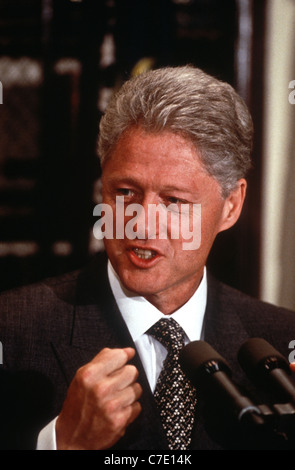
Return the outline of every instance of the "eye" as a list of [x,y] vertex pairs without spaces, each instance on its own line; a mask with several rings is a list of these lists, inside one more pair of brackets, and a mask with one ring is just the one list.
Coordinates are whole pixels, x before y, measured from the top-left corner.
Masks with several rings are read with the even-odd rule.
[[188,202],[189,201],[175,197],[171,196],[167,198],[167,199],[170,205],[171,204],[187,204]]
[[190,202],[189,202],[185,199],[179,198],[175,196],[169,196],[166,198],[166,202],[165,204],[167,208],[171,213],[174,212],[178,214],[181,212],[182,213],[188,213],[190,209]]
[[135,193],[134,191],[128,188],[118,188],[117,191],[118,194],[122,196],[131,197],[133,197]]

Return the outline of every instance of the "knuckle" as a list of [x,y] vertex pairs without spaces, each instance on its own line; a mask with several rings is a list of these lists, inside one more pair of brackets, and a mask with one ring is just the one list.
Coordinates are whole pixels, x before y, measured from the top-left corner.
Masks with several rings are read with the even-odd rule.
[[125,357],[126,353],[121,349],[117,348],[111,348],[105,347],[100,351],[99,356],[113,357],[114,356],[118,355],[122,355],[122,357]]
[[117,409],[117,405],[114,403],[108,403],[104,408],[105,416],[107,427],[107,428],[113,435],[120,434],[124,431],[128,424],[128,417],[125,412],[119,411]]
[[132,421],[141,413],[142,409],[142,408],[141,404],[137,401],[133,404],[132,408],[132,412],[130,416],[131,421]]
[[106,347],[101,350],[100,351],[98,355],[101,356],[108,355],[111,350],[109,350],[111,349]]
[[93,388],[95,396],[99,399],[102,399],[108,396],[109,392],[109,387],[108,382],[103,380],[96,383],[95,384]]
[[107,415],[111,417],[115,415],[119,407],[119,403],[117,399],[114,399],[107,401],[104,406],[105,411]]
[[79,368],[76,372],[75,378],[79,385],[87,385],[91,381],[92,375],[92,370],[91,366],[87,365]]
[[115,424],[117,432],[121,432],[123,428],[124,429],[125,429],[128,423],[127,420],[127,418],[125,414],[122,414],[118,416],[116,420],[116,424]]
[[131,379],[135,380],[138,376],[138,371],[137,369],[134,365],[130,364],[129,364],[125,366],[125,368],[126,372]]
[[118,432],[122,432],[128,425],[129,417],[129,408],[131,407],[126,407],[115,415],[113,421],[113,430],[118,433]]
[[134,385],[134,389],[136,398],[139,398],[142,394],[143,391],[141,385],[139,383],[135,383]]

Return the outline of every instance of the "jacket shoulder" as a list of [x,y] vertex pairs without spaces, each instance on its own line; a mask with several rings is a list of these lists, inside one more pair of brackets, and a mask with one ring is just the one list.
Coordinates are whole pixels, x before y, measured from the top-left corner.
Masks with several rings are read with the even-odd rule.
[[295,311],[284,307],[272,304],[244,293],[243,292],[223,283],[216,281],[218,286],[217,288],[219,292],[220,300],[223,304],[228,306],[228,308],[233,308],[240,312],[244,316],[250,319],[252,319],[254,315],[256,319],[259,323],[259,314],[263,315],[267,314],[271,318],[280,316],[280,318],[285,318],[295,322]]
[[0,310],[2,319],[3,319],[3,315],[8,309],[10,317],[16,311],[20,311],[22,308],[28,311],[34,311],[43,308],[51,302],[57,301],[64,302],[70,301],[74,294],[77,281],[79,275],[79,271],[67,274],[58,277],[45,279],[36,283],[19,287],[5,291],[0,294]]
[[229,319],[238,318],[240,324],[244,329],[248,337],[263,337],[272,344],[287,353],[290,341],[295,340],[295,312],[289,309],[275,305],[253,297],[210,277],[210,281],[208,281],[208,304],[211,305],[211,309],[220,321],[220,325],[230,328],[230,325],[223,325]]

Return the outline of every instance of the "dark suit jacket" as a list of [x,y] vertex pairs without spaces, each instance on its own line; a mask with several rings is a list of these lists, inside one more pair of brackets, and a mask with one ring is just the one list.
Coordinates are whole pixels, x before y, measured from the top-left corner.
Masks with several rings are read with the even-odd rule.
[[[34,448],[39,430],[59,413],[69,385],[77,369],[89,361],[104,347],[135,347],[118,309],[110,288],[106,272],[106,256],[102,253],[86,269],[26,287],[3,293],[0,297],[0,339],[3,345],[3,364],[0,369],[0,448],[5,449]],[[213,279],[208,275],[208,299],[205,317],[205,340],[215,348],[230,364],[234,379],[243,386],[251,387],[237,363],[236,354],[241,344],[249,337],[263,337],[276,347],[286,358],[290,351],[288,347],[290,341],[295,338],[295,314],[255,300]],[[139,358],[135,356],[134,363],[139,371],[139,380],[143,389],[141,414],[113,449],[127,449],[164,450],[168,448],[155,403]],[[226,421],[229,431],[225,432],[221,425],[222,419],[214,419],[218,414],[213,405],[207,406],[200,398],[192,449],[231,449],[247,447],[234,428]]]

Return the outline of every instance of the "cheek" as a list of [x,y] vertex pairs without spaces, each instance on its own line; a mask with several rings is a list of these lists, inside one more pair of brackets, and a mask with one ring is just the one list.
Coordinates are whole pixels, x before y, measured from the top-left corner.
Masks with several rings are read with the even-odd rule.
[[202,239],[204,236],[204,240],[210,240],[215,238],[218,233],[219,233],[223,218],[224,205],[224,201],[215,201],[208,206],[204,208],[202,211],[201,224],[202,222]]
[[123,251],[122,242],[121,240],[113,239],[104,239],[104,246],[107,254],[113,265],[116,264],[116,265],[121,262],[122,256]]
[[170,226],[170,239],[174,246],[177,247],[177,250],[193,252],[200,250],[206,250],[211,247],[214,240],[219,231],[220,225],[222,218],[222,208],[220,204],[216,204],[210,207],[202,208],[201,204],[196,204],[193,213],[187,214],[180,218],[180,222],[178,227],[179,231],[179,236],[175,237],[172,235],[176,233],[176,224]]

